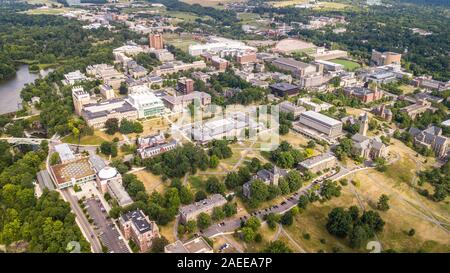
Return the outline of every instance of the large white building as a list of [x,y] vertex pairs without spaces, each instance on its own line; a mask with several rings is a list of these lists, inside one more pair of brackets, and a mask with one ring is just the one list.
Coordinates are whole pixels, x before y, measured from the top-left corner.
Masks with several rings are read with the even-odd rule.
[[140,90],[130,94],[128,98],[129,103],[135,108],[137,109],[138,114],[138,118],[144,118],[161,115],[164,112],[165,108],[163,101],[160,98],[156,97],[154,93],[149,90]]
[[329,117],[319,113],[312,111],[307,111],[300,114],[299,123],[302,125],[310,128],[329,137],[336,137],[342,133],[342,122]]
[[195,44],[189,46],[189,54],[193,56],[199,56],[204,53],[208,53],[215,54],[219,55],[220,57],[229,56],[236,56],[239,52],[243,52],[247,51],[256,52],[257,50],[256,48],[248,46],[244,43],[240,41],[233,40],[220,37],[211,37],[208,43],[204,44]]

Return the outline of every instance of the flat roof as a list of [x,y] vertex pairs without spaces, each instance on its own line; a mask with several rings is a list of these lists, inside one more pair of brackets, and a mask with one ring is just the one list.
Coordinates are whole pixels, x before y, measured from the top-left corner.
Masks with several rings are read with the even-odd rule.
[[134,210],[136,211],[131,211],[121,216],[124,221],[131,221],[138,231],[142,234],[146,232],[151,230],[151,224],[145,217],[145,216],[141,210]]
[[58,153],[61,160],[63,162],[75,159],[75,155],[74,154],[67,143],[61,143],[63,144],[59,144],[54,147],[56,152]]
[[95,175],[95,171],[87,157],[84,157],[72,162],[55,165],[51,167],[56,179],[57,183],[60,184],[65,183],[71,181],[72,178],[77,179],[83,178],[88,176]]
[[306,168],[310,168],[323,162],[336,159],[336,157],[330,153],[324,153],[317,156],[312,157],[303,161],[299,163],[300,165]]
[[311,111],[307,111],[302,113],[301,112],[301,116],[306,116],[315,120],[317,120],[327,124],[331,126],[341,124],[343,123],[339,121],[322,114],[317,112]]

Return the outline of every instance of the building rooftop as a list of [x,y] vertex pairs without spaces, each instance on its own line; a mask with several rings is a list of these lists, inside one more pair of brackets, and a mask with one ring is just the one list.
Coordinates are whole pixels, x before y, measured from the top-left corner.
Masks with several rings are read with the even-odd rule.
[[292,58],[279,58],[275,60],[272,62],[280,63],[286,65],[292,66],[298,68],[306,68],[312,65],[305,63],[296,60]]
[[151,224],[145,217],[144,213],[140,210],[134,210],[122,215],[122,219],[126,222],[131,221],[131,222],[141,234],[142,234],[151,230],[152,229]]
[[64,162],[72,160],[76,158],[74,154],[70,148],[68,144],[64,143],[63,144],[59,144],[54,147],[56,152],[58,153],[62,163],[63,162]]
[[299,163],[299,165],[305,168],[311,168],[326,161],[337,159],[336,158],[333,154],[329,153],[323,153],[323,154],[316,156],[310,158]]
[[286,91],[291,90],[297,88],[298,88],[298,86],[288,83],[283,82],[281,83],[277,83],[270,85],[270,88],[279,89],[277,90]]
[[211,253],[213,252],[213,248],[209,245],[203,237],[196,237],[184,243],[183,243],[179,240],[175,241],[174,243],[170,244],[165,247],[165,253]]
[[72,179],[78,179],[90,176],[97,174],[96,173],[89,160],[86,156],[77,160],[66,163],[55,165],[51,167],[55,176],[57,183],[60,184],[68,182]]
[[220,194],[213,194],[207,198],[197,202],[184,206],[180,208],[180,213],[184,215],[187,215],[193,212],[208,206],[213,206],[214,204],[221,203],[225,201],[226,203],[226,199]]
[[83,112],[88,119],[92,119],[106,116],[113,112],[118,112],[123,113],[137,110],[128,102],[120,98],[116,98],[98,103],[92,103],[84,105]]
[[309,118],[311,118],[315,120],[320,121],[328,125],[332,126],[341,124],[343,123],[339,121],[317,112],[311,111],[306,111],[301,114],[301,116],[305,116]]

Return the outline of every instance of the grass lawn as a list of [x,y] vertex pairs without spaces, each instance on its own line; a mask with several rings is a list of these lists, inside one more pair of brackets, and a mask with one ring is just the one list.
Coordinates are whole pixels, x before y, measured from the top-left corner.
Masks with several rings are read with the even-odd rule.
[[358,63],[350,60],[342,59],[334,59],[329,61],[331,62],[343,65],[346,70],[353,71],[359,68],[361,66]]
[[49,8],[45,9],[33,9],[25,11],[24,13],[31,15],[56,15],[65,13],[69,11],[69,9],[65,8]]
[[146,190],[147,193],[150,194],[154,191],[156,191],[160,193],[164,192],[166,186],[162,181],[160,176],[157,176],[146,170],[144,170],[134,173],[140,181],[142,181]]
[[167,43],[172,45],[182,50],[187,52],[190,45],[199,43],[200,42],[195,40],[190,36],[188,36],[184,35],[180,36],[177,34],[171,34],[169,33],[164,35],[164,39]]
[[349,5],[343,3],[329,2],[320,2],[312,9],[317,10],[340,10],[345,9],[349,7]]
[[[104,139],[94,134],[95,135],[89,136],[83,136],[80,141],[80,144],[83,145],[99,145],[104,141],[106,141]],[[75,138],[72,134],[62,138],[62,142],[67,143],[74,144],[78,144],[78,138]]]

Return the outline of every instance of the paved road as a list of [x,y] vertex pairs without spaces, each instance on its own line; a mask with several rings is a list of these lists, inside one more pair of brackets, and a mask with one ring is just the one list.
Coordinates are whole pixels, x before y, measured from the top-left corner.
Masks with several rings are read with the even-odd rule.
[[71,195],[71,194],[68,189],[64,189],[60,191],[62,195],[65,200],[70,203],[72,210],[76,215],[77,221],[78,219],[78,224],[83,231],[85,235],[87,238],[86,239],[90,242],[92,250],[95,253],[102,253],[102,248],[100,243],[94,231],[90,225],[86,217],[83,212],[79,206],[75,197]]
[[128,253],[130,252],[127,247],[125,241],[121,238],[121,234],[118,232],[117,228],[113,222],[109,219],[107,217],[106,211],[100,201],[93,198],[90,198],[85,201],[86,208],[88,213],[93,220],[93,224],[95,225],[96,229],[96,233],[99,237],[104,246],[108,248],[108,252],[119,253]]

